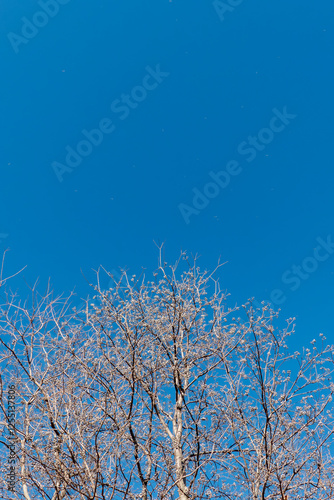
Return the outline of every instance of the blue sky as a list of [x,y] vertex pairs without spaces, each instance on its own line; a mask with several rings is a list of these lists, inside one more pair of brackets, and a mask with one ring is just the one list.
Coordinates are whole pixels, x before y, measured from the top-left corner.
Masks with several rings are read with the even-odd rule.
[[165,260],[175,261],[181,249],[201,256],[199,265],[212,270],[220,256],[225,264],[219,272],[222,287],[231,293],[230,303],[242,303],[253,295],[259,300],[275,299],[283,317],[296,316],[298,341],[306,342],[322,331],[330,338],[333,332],[334,270],[333,172],[332,149],[334,18],[334,4],[328,0],[317,4],[286,1],[237,0],[222,2],[167,1],[47,0],[1,0],[0,12],[2,77],[0,99],[2,116],[0,186],[1,203],[0,250],[10,249],[6,256],[6,274],[28,266],[12,286],[25,295],[25,282],[32,285],[39,276],[41,289],[50,277],[56,292],[68,294],[75,287],[80,298],[89,292],[84,276],[91,281],[100,264],[109,270],[125,267],[137,275],[143,266],[149,272],[157,267],[157,244],[165,242]]

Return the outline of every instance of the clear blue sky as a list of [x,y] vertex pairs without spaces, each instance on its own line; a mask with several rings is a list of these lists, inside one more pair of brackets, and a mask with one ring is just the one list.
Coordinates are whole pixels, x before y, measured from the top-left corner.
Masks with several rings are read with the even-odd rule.
[[[75,287],[82,298],[89,292],[83,274],[93,280],[92,269],[128,267],[132,274],[157,268],[157,243],[165,242],[165,255],[168,262],[176,259],[181,249],[200,254],[202,268],[213,268],[219,257],[227,264],[219,271],[222,286],[231,293],[231,302],[243,303],[249,296],[267,300],[274,289],[284,317],[296,316],[298,338],[304,343],[318,332],[334,335],[334,250],[329,239],[334,241],[333,98],[334,6],[333,1],[311,2],[230,0],[225,2],[177,0],[106,1],[68,0],[1,0],[0,12],[2,76],[1,80],[0,251],[10,248],[6,258],[6,273],[28,266],[14,285],[24,292],[23,282],[33,283],[38,276],[43,287],[49,277],[57,293],[68,293]],[[211,198],[203,198],[204,190]]]

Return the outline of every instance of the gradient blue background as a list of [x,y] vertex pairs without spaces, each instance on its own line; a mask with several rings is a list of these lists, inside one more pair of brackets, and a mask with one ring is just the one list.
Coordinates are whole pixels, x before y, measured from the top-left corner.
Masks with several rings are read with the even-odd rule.
[[[71,0],[16,54],[7,37],[9,32],[21,33],[23,16],[31,20],[40,7],[32,0],[1,0],[0,15],[2,76],[0,97],[2,121],[0,179],[1,212],[0,233],[9,235],[0,241],[0,251],[10,248],[5,260],[5,275],[27,267],[13,283],[23,295],[27,292],[24,283],[33,284],[39,276],[41,291],[50,277],[56,292],[68,294],[75,286],[79,298],[91,293],[83,276],[94,281],[93,269],[127,267],[132,274],[157,268],[157,244],[165,242],[165,259],[174,262],[181,249],[201,255],[200,266],[212,269],[220,256],[225,264],[219,272],[222,287],[231,293],[230,304],[246,302],[247,298],[268,299],[273,288],[282,288],[287,298],[282,307],[282,317],[296,316],[298,341],[306,342],[322,331],[333,340],[334,254],[294,292],[281,282],[282,273],[312,254],[318,237],[334,236],[333,159],[333,97],[334,5],[332,1],[306,2],[245,0],[221,21],[211,1],[147,0],[135,1]],[[82,139],[81,130],[95,128],[103,117],[113,118],[110,104],[142,81],[149,64],[153,69],[158,63],[169,75],[123,122],[116,118],[116,129],[60,184],[50,164],[64,161],[66,145],[74,147]],[[232,158],[242,161],[243,171],[187,226],[177,205],[192,202],[192,188],[201,189],[210,180],[208,172],[221,170]],[[238,144],[268,125],[274,108],[284,108],[298,117],[249,164],[237,154]]]

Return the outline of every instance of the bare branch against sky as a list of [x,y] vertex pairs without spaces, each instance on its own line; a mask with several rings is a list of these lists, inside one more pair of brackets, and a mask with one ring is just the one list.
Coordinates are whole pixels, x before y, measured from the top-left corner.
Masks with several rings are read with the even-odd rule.
[[[1,470],[1,498],[28,500],[94,499],[197,500],[211,499],[280,500],[330,500],[334,497],[332,393],[333,347],[328,346],[323,335],[309,347],[291,353],[287,345],[294,328],[293,318],[282,329],[277,314],[266,306],[256,310],[250,302],[241,308],[230,309],[213,273],[201,272],[196,263],[182,254],[176,265],[169,267],[162,262],[151,280],[126,274],[107,291],[96,286],[93,299],[86,303],[84,317],[72,310],[69,301],[54,298],[50,290],[42,297],[33,289],[30,303],[21,303],[9,293],[1,309]],[[11,452],[16,483],[12,490],[8,491],[8,457]]]

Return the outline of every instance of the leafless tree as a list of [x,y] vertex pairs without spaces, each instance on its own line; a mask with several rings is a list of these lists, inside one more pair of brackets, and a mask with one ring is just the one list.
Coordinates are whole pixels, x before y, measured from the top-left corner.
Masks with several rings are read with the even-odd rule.
[[227,390],[216,399],[217,407],[227,419],[235,452],[231,456],[229,473],[233,472],[234,479],[242,498],[257,500],[264,499],[297,500],[334,498],[333,428],[332,401],[334,386],[332,379],[333,367],[333,348],[325,344],[325,338],[321,333],[319,342],[313,340],[310,347],[290,354],[285,340],[293,333],[293,319],[289,320],[286,328],[282,330],[273,327],[278,314],[264,306],[262,312],[254,310],[249,303],[244,308],[249,321],[235,321],[234,328],[242,339],[232,357],[226,359],[223,380],[227,382]]
[[[110,290],[102,290],[98,283],[94,288],[94,296],[80,313],[72,309],[71,300],[55,299],[49,290],[41,297],[34,288],[30,302],[22,304],[8,292],[1,307],[0,360],[1,377],[0,422],[3,432],[1,439],[1,498],[57,500],[68,499],[107,500],[111,499],[180,500],[229,499],[270,500],[334,499],[333,464],[333,441],[332,392],[333,349],[320,338],[320,346],[289,355],[285,340],[293,331],[293,319],[281,330],[275,313],[264,306],[262,310],[254,310],[250,302],[240,309],[240,318],[230,317],[238,310],[226,308],[226,294],[221,291],[213,273],[202,272],[182,254],[175,266],[168,267],[161,263],[151,282],[125,274]],[[17,417],[15,427],[17,457],[15,493],[7,491],[5,470],[8,456],[7,430],[9,426],[7,392],[8,385],[14,385],[17,397]]]

